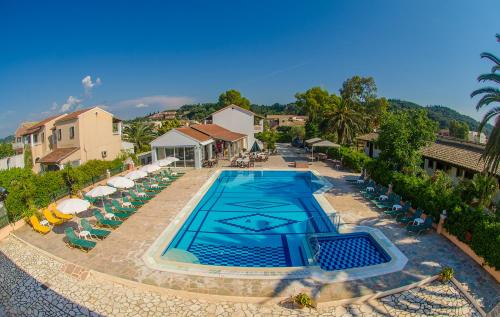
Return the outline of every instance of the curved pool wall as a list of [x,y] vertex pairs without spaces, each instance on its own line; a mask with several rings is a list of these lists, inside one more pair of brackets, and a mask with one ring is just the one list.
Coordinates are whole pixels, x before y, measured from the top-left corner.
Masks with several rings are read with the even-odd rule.
[[369,227],[345,225],[323,195],[333,186],[316,171],[306,170],[254,170],[246,171],[225,169],[216,171],[162,233],[145,254],[143,258],[147,265],[158,270],[192,275],[263,279],[312,278],[324,281],[343,281],[379,275],[401,270],[408,260],[379,230]]

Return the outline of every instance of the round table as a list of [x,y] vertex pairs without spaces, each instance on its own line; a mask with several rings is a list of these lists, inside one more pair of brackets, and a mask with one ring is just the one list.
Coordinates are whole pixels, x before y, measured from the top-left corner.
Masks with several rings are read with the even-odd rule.
[[78,234],[79,237],[85,239],[90,239],[90,232],[85,230],[81,231]]
[[104,217],[107,219],[114,219],[115,217],[115,215],[111,213],[108,213],[104,214]]
[[374,187],[368,186],[367,188],[366,186],[366,191],[369,192],[373,192],[375,190]]
[[151,184],[150,186],[153,188],[157,188],[160,186],[157,184]]
[[357,184],[363,184],[365,181],[363,179],[359,179],[355,182],[357,182]]
[[394,204],[392,207],[393,210],[398,210],[402,209],[402,206],[398,204]]
[[43,220],[39,222],[41,223],[40,224],[44,226],[49,226],[49,222],[47,220]]
[[380,195],[379,198],[379,200],[387,200],[388,198],[388,196],[386,195]]
[[132,206],[131,202],[124,202],[123,201],[122,206],[127,207],[131,207]]
[[424,219],[420,218],[417,218],[412,221],[418,225],[422,224],[424,223]]
[[143,197],[147,195],[143,192],[140,192],[136,194],[141,197]]

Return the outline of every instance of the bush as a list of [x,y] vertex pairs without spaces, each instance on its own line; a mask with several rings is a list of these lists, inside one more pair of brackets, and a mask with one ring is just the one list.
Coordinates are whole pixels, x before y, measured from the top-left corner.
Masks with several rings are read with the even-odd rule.
[[367,156],[364,152],[359,151],[346,147],[339,148],[330,148],[325,151],[331,158],[338,159],[342,159],[343,166],[351,169],[357,172],[361,172],[361,171],[370,160],[371,162],[371,158]]
[[123,163],[121,159],[110,161],[93,160],[77,167],[67,167],[60,171],[47,172],[37,175],[28,169],[15,168],[7,170],[0,171],[0,186],[6,188],[9,193],[5,203],[10,221],[16,221],[25,216],[31,213],[33,209],[45,207],[51,202],[56,200],[71,193],[75,193],[82,188],[104,178],[107,170],[122,169]]
[[495,268],[496,270],[500,270],[500,222],[496,222],[491,219],[487,219],[480,222],[476,223],[472,236],[472,240],[470,243],[471,248],[473,249],[475,253],[485,259],[485,263]]

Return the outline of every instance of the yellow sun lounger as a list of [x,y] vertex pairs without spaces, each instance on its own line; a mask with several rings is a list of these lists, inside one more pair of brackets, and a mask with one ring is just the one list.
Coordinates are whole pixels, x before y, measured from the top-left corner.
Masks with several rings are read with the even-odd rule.
[[55,216],[56,217],[61,219],[64,221],[65,221],[73,219],[73,215],[67,214],[61,213],[63,212],[58,211],[55,204],[52,204],[48,206],[48,208]]
[[61,219],[55,217],[49,209],[44,209],[43,212],[43,214],[46,220],[53,225],[58,225],[63,223],[64,221]]
[[46,234],[51,231],[49,226],[45,226],[40,223],[38,218],[34,215],[33,215],[29,218],[30,220],[30,222],[34,230],[38,232],[44,234]]

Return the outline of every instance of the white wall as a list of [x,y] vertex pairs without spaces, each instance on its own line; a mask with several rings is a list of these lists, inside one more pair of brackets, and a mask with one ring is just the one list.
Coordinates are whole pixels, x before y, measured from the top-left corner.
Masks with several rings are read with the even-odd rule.
[[22,154],[18,155],[1,159],[0,160],[0,170],[5,170],[11,168],[19,167],[20,168],[24,168],[24,156],[25,155]]
[[254,133],[254,115],[248,113],[243,110],[236,108],[227,107],[227,108],[213,114],[212,115],[212,122],[222,127],[237,133],[241,133],[247,135],[246,145],[244,145],[247,150],[250,150],[255,140]]

